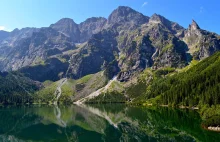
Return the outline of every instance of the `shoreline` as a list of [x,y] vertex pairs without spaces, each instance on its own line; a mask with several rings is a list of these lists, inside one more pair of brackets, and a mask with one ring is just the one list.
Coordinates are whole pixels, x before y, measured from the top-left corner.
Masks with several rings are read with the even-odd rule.
[[207,126],[209,127],[202,126],[202,128],[208,131],[219,132],[220,134],[220,127],[218,125],[217,127],[211,126]]
[[219,126],[215,127],[209,126],[207,129],[211,131],[213,131],[220,132],[220,127]]

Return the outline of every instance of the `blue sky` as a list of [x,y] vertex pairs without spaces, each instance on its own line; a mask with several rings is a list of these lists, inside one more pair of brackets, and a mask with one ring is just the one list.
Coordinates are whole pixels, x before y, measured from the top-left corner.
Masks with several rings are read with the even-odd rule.
[[16,28],[31,27],[46,27],[62,18],[68,17],[73,19],[77,23],[79,23],[90,17],[97,17],[101,16],[107,18],[113,10],[120,6],[128,6],[144,14],[145,15],[150,16],[155,13],[162,15],[169,19],[169,20],[177,22],[181,25],[187,28],[193,18],[199,24],[201,28],[215,32],[220,34],[220,0],[0,0],[0,30],[12,30]]

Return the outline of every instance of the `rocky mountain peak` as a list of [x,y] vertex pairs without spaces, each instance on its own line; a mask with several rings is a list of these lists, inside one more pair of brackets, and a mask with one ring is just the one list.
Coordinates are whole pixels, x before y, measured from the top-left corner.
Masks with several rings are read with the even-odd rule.
[[135,10],[129,7],[125,6],[120,6],[115,10],[122,12],[137,12]]
[[215,52],[220,50],[220,43],[219,39],[218,39],[216,34],[202,29],[199,26],[193,19],[192,22],[188,29],[186,30],[185,35],[183,39],[186,43],[188,45],[189,51],[193,57],[193,58],[198,59],[203,59],[210,56],[215,53]]
[[84,42],[88,40],[92,35],[97,33],[101,31],[106,23],[107,21],[107,19],[102,17],[91,17],[93,18],[89,18],[85,21],[79,24],[79,28],[81,33],[80,36],[80,42]]
[[163,26],[164,27],[165,27],[174,34],[178,37],[180,37],[185,29],[177,23],[175,22],[173,22],[160,15],[155,13],[155,14],[152,15],[149,20],[149,24],[153,25],[155,24],[159,24]]
[[68,18],[64,18],[60,20],[54,24],[53,23],[50,27],[58,31],[71,38],[73,42],[77,42],[79,41],[79,37],[80,33],[78,26],[72,19]]
[[197,21],[192,20],[192,22],[190,26],[188,27],[193,30],[197,30],[200,29],[199,25],[195,22]]
[[83,22],[79,24],[81,24],[91,22],[103,21],[107,21],[107,19],[103,17],[92,17],[87,19]]
[[140,24],[147,23],[149,19],[149,17],[145,16],[142,14],[129,7],[124,6],[120,6],[112,12],[108,18],[108,25],[112,25],[116,23],[129,22],[131,22],[137,25]]
[[187,48],[189,48],[189,53],[194,57],[201,59],[209,56],[220,49],[219,39],[215,35],[201,29],[194,20],[188,29],[185,29],[177,23],[173,22],[158,14],[153,14],[150,18],[129,7],[124,6],[120,6],[112,12],[108,19],[101,17],[95,17],[89,18],[80,24],[76,24],[71,18],[64,18],[53,24],[49,27],[37,29],[35,28],[31,28],[15,29],[13,32],[7,33],[0,32],[0,49],[1,53],[0,58],[0,70],[16,70],[28,66],[45,64],[46,61],[51,58],[55,58],[60,61],[62,61],[65,68],[70,64],[68,61],[71,60],[71,69],[69,74],[77,77],[81,77],[84,75],[95,73],[102,70],[104,66],[114,60],[118,63],[120,69],[130,75],[134,71],[141,70],[147,67],[159,68],[166,67],[184,67],[186,62],[186,57],[188,53]]
[[150,18],[151,21],[158,21],[159,22],[164,20],[165,18],[162,16],[158,14],[154,13]]
[[16,28],[11,32],[18,32],[19,30],[20,29]]
[[57,22],[56,23],[51,25],[52,26],[64,24],[67,25],[76,25],[76,23],[72,20],[74,19],[68,18],[63,18],[61,19]]
[[171,21],[170,21],[164,17],[160,15],[155,13],[156,14],[154,14],[151,16],[149,21],[153,23],[161,23],[163,25],[171,25],[172,24]]

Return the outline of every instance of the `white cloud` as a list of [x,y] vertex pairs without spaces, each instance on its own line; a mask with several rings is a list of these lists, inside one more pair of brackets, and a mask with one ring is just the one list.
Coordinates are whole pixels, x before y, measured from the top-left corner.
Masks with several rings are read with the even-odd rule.
[[204,11],[204,7],[202,5],[200,8],[200,13],[203,13]]
[[5,30],[6,28],[4,26],[0,26],[0,30]]
[[142,7],[146,6],[148,3],[149,2],[144,2],[142,5]]
[[4,26],[0,26],[0,30],[2,30],[10,32],[13,30],[7,28]]

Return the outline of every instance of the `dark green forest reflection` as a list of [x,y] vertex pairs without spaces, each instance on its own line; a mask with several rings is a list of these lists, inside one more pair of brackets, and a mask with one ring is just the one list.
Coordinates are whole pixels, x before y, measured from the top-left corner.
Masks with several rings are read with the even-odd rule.
[[25,106],[21,107],[0,107],[0,142],[21,142],[25,141],[32,142],[69,142],[76,141],[83,142],[92,141],[96,142],[101,141],[132,141],[130,142],[139,141],[195,141],[206,141],[215,142],[220,141],[220,135],[219,133],[207,131],[201,128],[201,120],[197,112],[190,110],[181,110],[165,108],[152,108],[130,107],[123,105],[117,105],[104,105],[60,106],[33,106],[29,107]]

